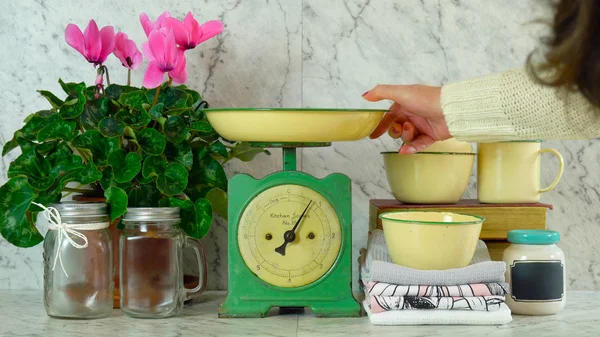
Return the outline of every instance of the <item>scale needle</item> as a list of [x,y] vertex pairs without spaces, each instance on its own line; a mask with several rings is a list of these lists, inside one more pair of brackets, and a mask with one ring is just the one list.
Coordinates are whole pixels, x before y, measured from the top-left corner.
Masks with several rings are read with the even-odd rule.
[[282,245],[275,249],[275,251],[283,256],[285,256],[285,252],[287,244],[294,241],[296,237],[295,231],[299,225],[305,214],[312,202],[312,200],[310,200],[308,204],[299,218],[292,229],[285,232],[284,235],[284,242]]

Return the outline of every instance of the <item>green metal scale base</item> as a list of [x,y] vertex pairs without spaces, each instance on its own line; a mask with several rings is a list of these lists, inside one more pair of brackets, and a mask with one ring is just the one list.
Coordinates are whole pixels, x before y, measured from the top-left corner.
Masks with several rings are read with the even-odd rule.
[[301,147],[330,146],[330,143],[277,144],[263,143],[254,146],[283,148],[283,170],[259,180],[245,174],[236,175],[229,181],[228,240],[228,294],[225,302],[220,305],[218,315],[222,318],[245,317],[265,317],[272,308],[291,309],[309,308],[317,317],[360,317],[361,307],[352,295],[352,240],[351,181],[346,175],[336,173],[320,179],[296,170],[296,148]]

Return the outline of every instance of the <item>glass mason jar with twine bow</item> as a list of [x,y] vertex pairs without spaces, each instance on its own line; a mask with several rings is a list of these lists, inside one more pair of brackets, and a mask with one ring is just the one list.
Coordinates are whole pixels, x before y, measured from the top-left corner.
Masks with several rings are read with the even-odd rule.
[[44,304],[48,315],[52,317],[71,318],[100,318],[109,316],[113,308],[113,274],[112,243],[108,228],[110,224],[108,214],[107,203],[94,203],[66,202],[68,203],[53,204],[47,208],[40,204],[34,203],[45,210],[38,215],[38,221],[47,221],[48,231],[45,238],[43,251],[44,261]]

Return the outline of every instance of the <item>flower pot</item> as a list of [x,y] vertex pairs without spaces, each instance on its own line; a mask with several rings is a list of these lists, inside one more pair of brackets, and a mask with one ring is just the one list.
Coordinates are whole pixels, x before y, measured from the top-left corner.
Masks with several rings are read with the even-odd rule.
[[[110,224],[109,230],[111,235],[113,250],[114,278],[113,308],[120,308],[120,282],[119,245],[120,230],[116,227],[121,219],[116,219]],[[184,283],[186,288],[194,288],[200,283],[199,276],[195,275],[184,274]],[[72,200],[83,202],[106,202],[105,197],[92,197],[81,195],[74,195]],[[137,266],[140,268],[147,269],[154,268],[150,262],[149,264]],[[159,247],[148,246],[147,250],[155,250]]]

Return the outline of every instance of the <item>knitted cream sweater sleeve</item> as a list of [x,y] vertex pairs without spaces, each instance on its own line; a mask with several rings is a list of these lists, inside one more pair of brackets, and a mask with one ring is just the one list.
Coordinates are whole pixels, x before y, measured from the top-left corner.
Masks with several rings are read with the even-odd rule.
[[573,140],[600,137],[600,110],[592,105],[585,97],[578,93],[569,93],[535,83],[523,69],[516,69],[505,72],[471,79],[442,86],[441,100],[442,108],[451,136],[464,141],[483,142],[510,140]]

